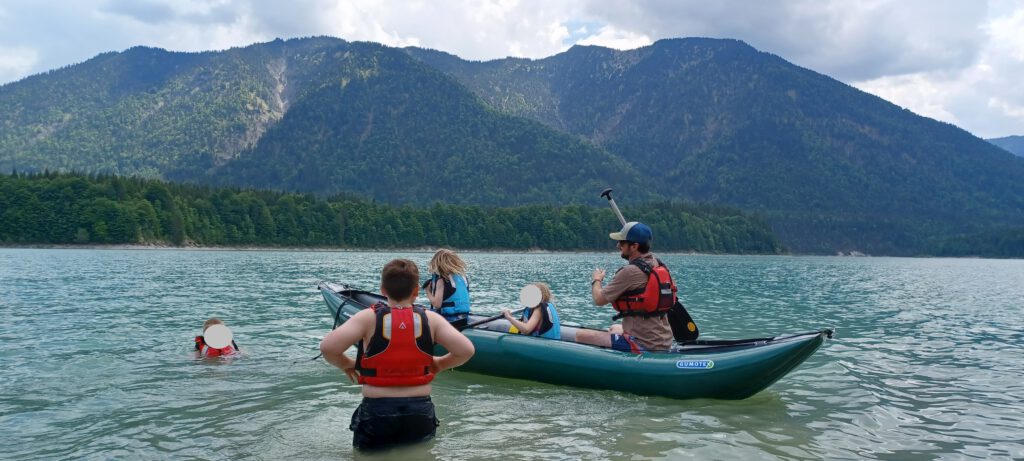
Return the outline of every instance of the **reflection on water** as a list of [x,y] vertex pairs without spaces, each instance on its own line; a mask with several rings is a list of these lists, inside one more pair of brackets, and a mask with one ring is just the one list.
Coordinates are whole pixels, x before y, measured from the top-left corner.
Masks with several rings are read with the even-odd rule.
[[[684,401],[564,387],[455,372],[444,372],[435,382],[434,399],[442,425],[434,442],[377,453],[353,453],[348,423],[360,393],[338,372],[313,356],[331,321],[314,285],[318,279],[341,280],[371,290],[377,285],[380,266],[395,256],[409,257],[425,267],[429,253],[28,250],[2,249],[0,257],[0,359],[0,459],[205,458],[248,459],[679,459],[845,459],[1024,458],[1020,427],[1024,427],[1024,388],[1019,379],[1024,353],[1024,261],[870,258],[661,256],[674,271],[685,301],[705,336],[719,338],[763,336],[836,326],[839,334],[798,369],[762,393],[741,401]],[[614,270],[622,261],[609,254],[464,254],[470,264],[474,309],[486,315],[514,305],[520,286],[532,281],[549,281],[563,319],[589,326],[608,326],[610,310],[590,307],[588,277],[594,266]],[[195,360],[190,349],[204,319],[219,316],[231,327],[245,355],[229,360]]]

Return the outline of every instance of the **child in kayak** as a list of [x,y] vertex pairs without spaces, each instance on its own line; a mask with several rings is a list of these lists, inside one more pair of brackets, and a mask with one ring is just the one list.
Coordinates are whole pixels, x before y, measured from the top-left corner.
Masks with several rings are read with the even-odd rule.
[[[354,431],[353,444],[357,449],[373,449],[428,440],[434,436],[438,423],[430,396],[432,381],[437,372],[464,364],[474,353],[474,345],[438,314],[413,304],[419,292],[419,272],[414,262],[404,259],[396,259],[385,265],[382,271],[380,291],[388,300],[358,312],[336,329],[326,335],[319,346],[325,360],[343,371],[352,381],[362,384],[363,400],[352,415],[350,430]],[[432,355],[435,341],[449,352],[439,358]],[[355,359],[346,355],[344,351],[357,344],[357,355]]]
[[427,283],[427,296],[432,308],[450,322],[457,325],[467,323],[470,312],[470,301],[466,263],[452,250],[442,249],[436,252],[429,263],[428,269],[431,273],[431,278]]
[[559,317],[555,308],[551,302],[552,296],[549,286],[545,283],[538,282],[533,283],[541,292],[541,301],[538,305],[525,308],[520,319],[513,318],[508,308],[502,311],[503,316],[517,329],[520,334],[557,339],[561,338]]
[[[237,353],[239,349],[236,343],[234,342],[232,333],[220,319],[216,318],[211,318],[204,322],[203,329],[203,335],[195,336],[195,350],[200,357],[210,357],[227,356]],[[210,340],[213,344],[207,344],[206,336],[209,331],[211,333]],[[210,331],[212,326],[215,331]],[[219,344],[222,342],[226,344]]]

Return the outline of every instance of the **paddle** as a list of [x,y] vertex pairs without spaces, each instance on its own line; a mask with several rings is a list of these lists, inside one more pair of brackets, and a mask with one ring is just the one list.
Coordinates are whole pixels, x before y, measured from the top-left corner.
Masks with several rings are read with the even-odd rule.
[[[542,294],[539,287],[533,284],[528,284],[521,289],[520,294],[520,305],[527,306],[538,306],[542,300]],[[475,322],[456,328],[460,331],[488,323],[503,317],[503,313]],[[520,314],[529,307],[525,307],[512,313],[513,315]]]
[[[677,300],[673,307],[669,309],[667,316],[674,338],[678,342],[690,341],[698,339],[699,331],[694,321],[681,302]],[[626,226],[626,221],[610,194],[614,189],[608,188],[602,191],[601,196],[605,198],[609,201],[610,206],[622,225]]]
[[675,340],[680,343],[696,340],[699,336],[699,331],[694,321],[681,302],[677,301],[669,311],[667,315],[673,334]]
[[[475,322],[469,323],[464,326],[458,327],[456,328],[460,331],[471,328],[494,321],[503,318],[503,314],[499,314],[494,316],[483,319]],[[525,308],[514,311],[510,313],[513,315],[520,314],[527,309]]]

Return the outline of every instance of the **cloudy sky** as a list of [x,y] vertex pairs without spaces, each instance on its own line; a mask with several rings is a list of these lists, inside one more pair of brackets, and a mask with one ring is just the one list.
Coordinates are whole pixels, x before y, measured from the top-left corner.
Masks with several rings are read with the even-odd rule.
[[281,38],[324,35],[403,46],[410,45],[440,49],[468,59],[483,60],[512,56],[540,58],[561,52],[576,43],[624,49],[645,46],[660,38],[696,36],[739,39],[794,63],[831,76],[926,116],[956,124],[983,138],[1024,134],[1024,0],[845,0],[754,0],[732,1],[680,0],[618,1],[594,0],[444,0],[426,1],[348,0],[1,0],[0,5],[0,85],[43,71],[80,62],[104,51],[120,51],[137,44],[182,51],[215,50]]

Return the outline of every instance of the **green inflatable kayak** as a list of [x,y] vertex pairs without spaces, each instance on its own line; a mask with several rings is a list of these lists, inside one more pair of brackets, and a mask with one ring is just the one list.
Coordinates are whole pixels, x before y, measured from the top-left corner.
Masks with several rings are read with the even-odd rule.
[[[504,318],[461,330],[474,344],[476,352],[472,359],[457,370],[503,377],[538,381],[552,384],[611,390],[681,399],[701,398],[744,399],[763,390],[805,361],[833,333],[832,329],[780,336],[738,340],[698,340],[676,345],[670,351],[633,354],[574,342],[576,331],[582,328],[561,325],[562,340],[557,340],[509,333],[510,325]],[[384,300],[381,295],[354,289],[342,284],[320,282],[318,286],[337,326],[359,311]],[[469,325],[489,317],[473,315],[469,320]]]

